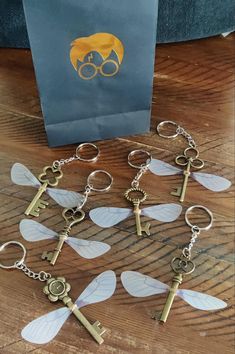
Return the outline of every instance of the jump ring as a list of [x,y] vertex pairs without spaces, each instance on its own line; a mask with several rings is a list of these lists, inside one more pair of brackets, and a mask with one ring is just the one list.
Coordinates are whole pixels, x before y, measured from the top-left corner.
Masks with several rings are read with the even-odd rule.
[[[80,144],[76,149],[76,153],[75,154],[77,159],[81,161],[88,162],[95,162],[97,160],[100,153],[100,151],[99,149],[95,144],[91,143],[84,143]],[[82,158],[80,155],[80,151],[84,148],[86,147],[90,147],[94,148],[96,152],[95,156],[89,159]]]
[[21,259],[17,261],[15,261],[13,265],[6,266],[1,263],[0,264],[0,268],[9,269],[16,268],[18,264],[19,265],[23,264],[24,261],[26,256],[26,249],[23,244],[19,243],[21,242],[14,241],[10,241],[5,243],[0,246],[0,252],[4,250],[7,246],[11,245],[15,245],[19,246],[23,250],[23,254]]
[[[91,190],[95,191],[100,192],[108,191],[111,187],[113,182],[113,176],[112,178],[111,174],[104,170],[96,170],[89,174],[87,181],[87,185],[90,189]],[[92,178],[93,178],[98,174],[103,174],[109,177],[110,182],[108,186],[104,188],[95,188],[91,182]]]
[[[128,163],[131,167],[140,169],[145,167],[146,168],[150,165],[152,158],[151,154],[148,152],[144,150],[140,149],[136,150],[134,150],[129,153],[128,156]],[[142,153],[146,155],[147,155],[147,159],[146,159],[145,163],[140,165],[134,164],[131,162],[131,157],[132,157],[137,154],[139,154]]]
[[[196,228],[199,230],[197,231],[208,230],[212,227],[213,221],[214,220],[212,212],[207,208],[201,205],[196,205],[189,207],[186,211],[185,216],[185,220],[186,222],[190,227],[195,229]],[[192,210],[196,209],[196,208],[204,210],[209,216],[210,220],[209,224],[205,227],[200,227],[197,225],[193,225],[189,220],[188,215]]]
[[[180,134],[178,128],[180,128],[178,124],[173,121],[167,120],[168,121],[163,121],[158,124],[157,127],[157,131],[159,136],[164,138],[171,139],[171,138],[175,138]],[[161,128],[165,125],[172,125],[176,127],[176,132],[174,134],[170,135],[165,135],[162,133],[161,132]]]

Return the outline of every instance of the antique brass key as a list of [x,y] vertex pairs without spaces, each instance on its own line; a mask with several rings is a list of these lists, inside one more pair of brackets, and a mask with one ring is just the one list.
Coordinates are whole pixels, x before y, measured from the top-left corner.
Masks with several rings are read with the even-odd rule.
[[[139,208],[140,204],[141,203],[146,200],[147,196],[146,192],[141,189],[137,188],[131,188],[127,190],[124,195],[129,202],[133,203],[134,209],[133,211],[135,216],[136,226],[137,235],[142,237],[142,233],[145,232],[145,234],[149,236],[150,234],[150,223],[148,222],[143,226],[142,227],[140,217],[141,213],[141,209]],[[132,198],[130,197],[130,193],[134,193],[136,192],[142,194],[142,198],[141,199],[137,198]]]
[[97,321],[92,325],[81,312],[75,302],[74,304],[68,294],[71,288],[70,284],[65,281],[67,280],[63,277],[58,277],[56,278],[51,278],[47,281],[47,285],[44,287],[43,291],[48,297],[50,301],[54,302],[60,300],[66,305],[79,321],[87,330],[94,339],[100,344],[102,344],[104,340],[101,336],[105,333],[106,329],[102,327],[99,321]]
[[64,244],[64,243],[69,236],[72,227],[77,224],[81,222],[85,217],[85,212],[82,210],[78,210],[76,211],[72,209],[64,209],[62,215],[66,222],[66,224],[63,230],[58,236],[59,236],[59,240],[53,252],[50,252],[44,251],[41,258],[45,261],[45,259],[49,261],[51,265],[55,264]]
[[[47,166],[43,168],[43,172],[38,176],[38,180],[42,183],[38,190],[37,194],[35,196],[28,207],[25,212],[26,215],[29,215],[38,217],[39,215],[40,209],[45,209],[48,204],[49,203],[40,199],[42,195],[47,189],[48,186],[53,187],[57,186],[60,178],[62,178],[63,174],[60,168],[51,166]],[[48,176],[48,174],[52,174],[52,177]]]
[[[185,170],[183,172],[184,178],[183,183],[181,187],[177,187],[177,189],[175,192],[171,192],[171,195],[178,196],[180,197],[180,202],[184,202],[189,176],[191,175],[191,171],[190,170],[192,166],[195,169],[200,169],[204,166],[204,162],[200,159],[198,159],[199,153],[199,151],[195,148],[190,147],[186,149],[185,150],[183,155],[181,155],[177,156],[175,160],[176,164],[180,166],[186,166]],[[191,156],[191,154],[193,154],[196,156]]]
[[[175,273],[167,298],[166,302],[160,317],[160,321],[165,323],[168,317],[171,308],[179,286],[182,283],[183,279],[183,275],[189,274],[193,272],[195,268],[195,264],[189,259],[183,256],[179,257],[177,257],[172,259],[171,266],[172,268]],[[157,319],[157,315],[153,318]]]

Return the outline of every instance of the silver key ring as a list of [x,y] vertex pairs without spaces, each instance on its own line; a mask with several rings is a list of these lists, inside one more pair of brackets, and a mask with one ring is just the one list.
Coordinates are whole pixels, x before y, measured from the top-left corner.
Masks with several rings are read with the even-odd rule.
[[[94,162],[98,159],[100,152],[99,148],[94,144],[92,143],[82,143],[76,148],[76,152],[75,155],[78,160],[85,162]],[[82,158],[80,155],[81,150],[87,147],[92,147],[95,151],[95,156],[89,159]]]
[[[87,181],[87,186],[91,189],[89,190],[100,192],[108,191],[111,187],[113,182],[113,176],[112,178],[111,174],[104,170],[96,170],[89,174]],[[95,188],[91,182],[92,178],[93,178],[98,174],[103,174],[109,177],[110,182],[108,186],[104,188]]]
[[[168,139],[175,138],[179,135],[179,131],[177,130],[179,127],[179,125],[173,121],[169,121],[171,120],[167,121],[164,121],[160,122],[157,126],[157,131],[160,137],[166,138]],[[162,133],[161,132],[161,128],[166,125],[172,125],[176,127],[176,132],[174,134],[170,135],[165,135]]]
[[9,269],[16,268],[16,262],[17,262],[18,266],[19,265],[25,262],[24,261],[26,256],[26,247],[25,249],[24,245],[17,241],[10,241],[5,243],[0,246],[0,252],[4,250],[7,246],[11,245],[15,245],[19,246],[23,250],[23,254],[21,259],[18,261],[17,261],[12,265],[8,266],[4,265],[1,263],[0,264],[0,268]]
[[[128,155],[128,163],[131,167],[139,169],[144,168],[148,168],[151,162],[152,158],[151,154],[145,150],[139,149],[140,150],[135,150],[131,151]],[[131,162],[131,157],[132,157],[137,154],[141,154],[141,153],[146,155],[147,156],[146,161],[144,164],[138,165]]]
[[[201,205],[195,205],[188,208],[185,213],[185,220],[187,224],[188,225],[192,228],[196,228],[200,231],[205,230],[209,230],[211,227],[213,223],[213,219],[214,220],[212,212],[207,208]],[[209,216],[210,220],[209,224],[205,227],[200,227],[197,225],[193,225],[189,220],[188,215],[192,210],[196,209],[196,208],[204,210]]]

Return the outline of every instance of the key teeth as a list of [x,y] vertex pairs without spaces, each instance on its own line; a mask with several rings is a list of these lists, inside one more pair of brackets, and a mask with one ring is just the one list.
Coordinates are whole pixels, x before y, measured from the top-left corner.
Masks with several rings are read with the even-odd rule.
[[103,335],[106,331],[107,330],[103,327],[101,327],[101,323],[98,321],[96,321],[93,325],[94,329],[96,330],[99,335]]
[[147,222],[142,230],[143,231],[145,232],[147,236],[148,236],[152,235],[150,233],[150,228],[151,224],[148,222]]
[[41,256],[42,261],[43,260],[46,260],[50,262],[52,258],[53,254],[53,252],[50,252],[44,251]]
[[158,312],[154,312],[152,316],[150,317],[155,320],[160,321],[160,316],[162,315]]
[[26,214],[27,215],[38,217],[39,217],[39,209],[35,209],[37,210],[32,210],[32,211]]
[[181,195],[182,187],[178,187],[174,189],[176,190],[170,193],[171,195],[179,197]]
[[43,200],[39,199],[36,204],[35,207],[39,208],[37,210],[39,211],[41,209],[45,209],[49,204],[49,203]]
[[31,212],[25,212],[26,215],[30,215],[35,217],[39,217],[40,213],[41,208],[42,209],[45,209],[49,204],[49,203],[40,199],[35,203],[35,204],[33,208],[29,211]]

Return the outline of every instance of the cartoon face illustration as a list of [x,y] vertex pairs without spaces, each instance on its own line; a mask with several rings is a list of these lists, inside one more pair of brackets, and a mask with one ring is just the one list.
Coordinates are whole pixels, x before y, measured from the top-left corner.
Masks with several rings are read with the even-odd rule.
[[91,80],[99,74],[105,77],[110,77],[116,75],[118,72],[124,56],[124,47],[121,41],[115,36],[111,34],[107,33],[97,33],[87,37],[82,37],[74,40],[71,44],[70,56],[70,60],[74,68],[77,72],[80,77],[85,80]]

